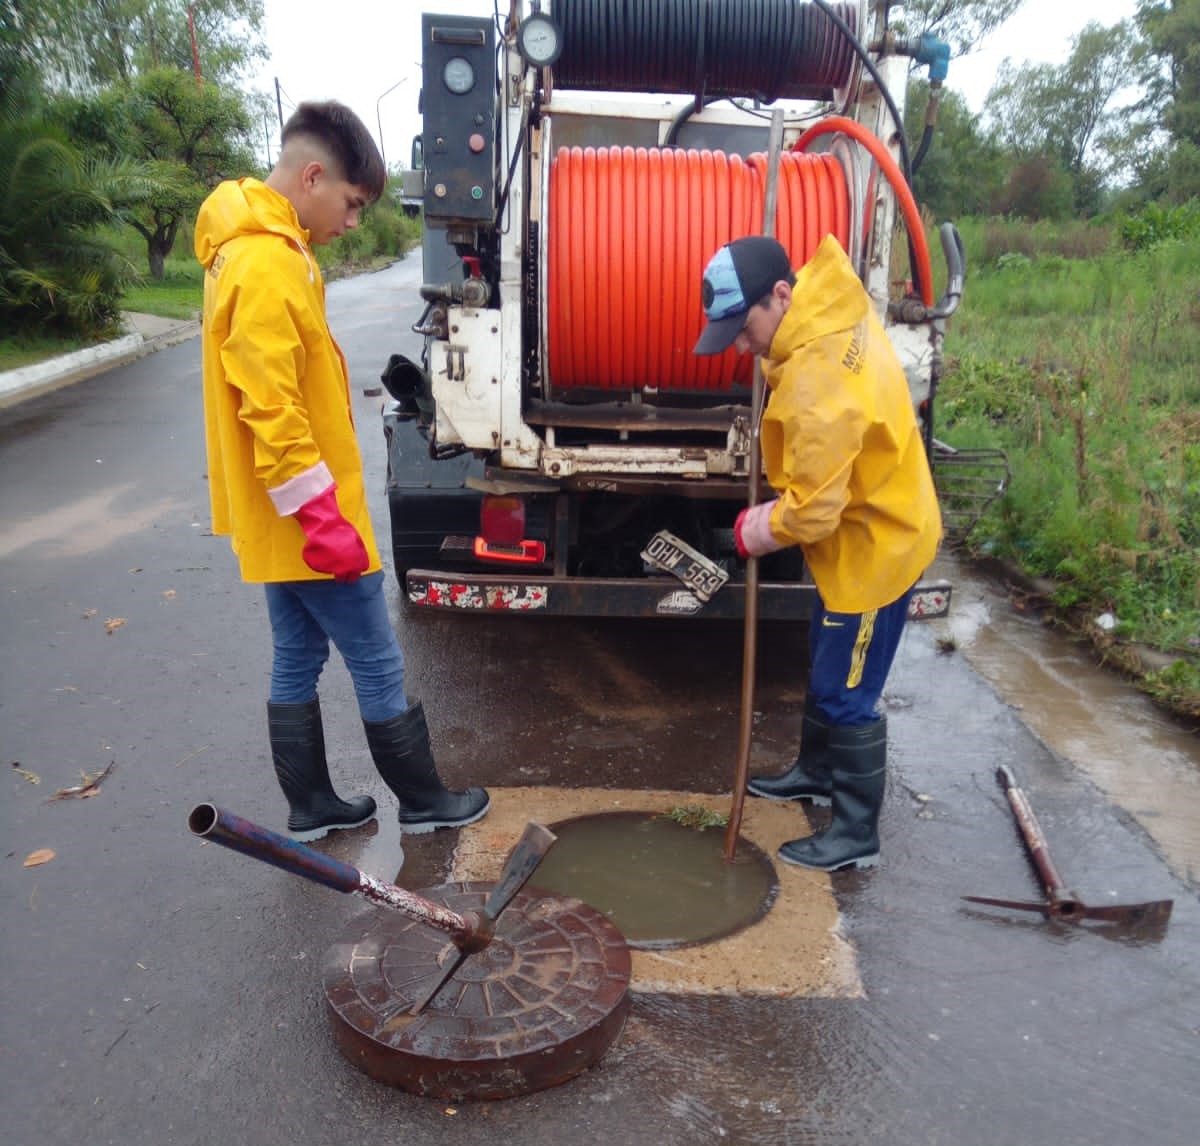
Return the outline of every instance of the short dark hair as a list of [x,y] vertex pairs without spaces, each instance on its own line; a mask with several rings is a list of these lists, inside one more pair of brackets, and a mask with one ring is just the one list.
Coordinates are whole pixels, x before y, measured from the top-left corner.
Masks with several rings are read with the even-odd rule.
[[358,116],[344,104],[332,100],[321,102],[302,102],[282,128],[281,144],[285,145],[294,137],[302,136],[322,146],[340,166],[342,175],[350,184],[369,190],[374,201],[380,197],[386,184],[387,174],[384,161],[370,133]]

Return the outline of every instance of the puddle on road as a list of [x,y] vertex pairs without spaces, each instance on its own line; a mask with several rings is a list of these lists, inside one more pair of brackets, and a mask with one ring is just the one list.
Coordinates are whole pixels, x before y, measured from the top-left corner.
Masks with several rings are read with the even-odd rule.
[[1118,675],[1096,665],[1085,650],[1073,647],[1061,634],[1044,626],[1038,616],[1022,616],[995,587],[972,578],[958,563],[946,574],[955,585],[950,617],[935,624],[945,626],[974,669],[990,682],[1007,703],[1020,711],[1023,721],[1048,747],[1087,775],[1108,797],[1127,811],[1156,843],[1176,874],[1194,883],[1200,880],[1200,740],[1180,728]]
[[664,815],[648,812],[588,814],[550,825],[558,840],[538,869],[535,880],[540,888],[584,900],[612,919],[631,946],[647,949],[671,948],[712,941],[753,924],[769,910],[778,888],[772,863],[758,847],[741,838],[733,864],[724,860],[724,831],[683,826]]

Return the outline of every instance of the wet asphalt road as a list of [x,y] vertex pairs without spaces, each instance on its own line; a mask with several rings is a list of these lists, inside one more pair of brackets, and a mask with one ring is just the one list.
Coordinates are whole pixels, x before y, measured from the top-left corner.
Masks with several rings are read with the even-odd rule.
[[[556,1089],[505,1102],[448,1106],[378,1086],[346,1064],[329,1038],[319,974],[324,952],[359,904],[188,836],[187,811],[205,799],[273,827],[284,815],[264,740],[269,634],[260,590],[240,585],[226,542],[208,535],[197,340],[0,414],[3,856],[0,897],[5,994],[0,1060],[4,1143],[34,1144],[381,1143],[778,1143],[1191,1146],[1200,1122],[1200,913],[1194,881],[1170,867],[1135,818],[1043,745],[961,655],[941,653],[931,626],[909,626],[887,695],[892,747],[880,870],[832,877],[867,998],[776,1001],[636,996],[625,1032],[600,1067]],[[424,699],[444,775],[450,782],[728,790],[736,756],[741,626],[402,615],[388,580],[415,693]],[[415,351],[412,263],[329,287],[331,322],[348,355],[377,531],[387,550],[379,399],[362,395],[391,351]],[[1011,765],[1033,802],[1063,873],[1085,898],[1105,903],[1174,897],[1170,927],[1149,935],[1071,926],[963,905],[963,893],[1036,898],[1039,891],[994,777],[996,765]],[[799,729],[803,686],[803,633],[779,629],[763,634],[754,767],[785,764]],[[453,840],[446,834],[407,841],[402,873],[395,827],[382,816],[377,829],[339,838],[331,851],[379,877],[422,888],[442,879]],[[348,678],[335,657],[322,688],[331,763],[338,777],[390,804],[367,759]],[[112,761],[116,767],[94,799],[47,799]],[[54,860],[24,869],[24,857],[46,847]]]

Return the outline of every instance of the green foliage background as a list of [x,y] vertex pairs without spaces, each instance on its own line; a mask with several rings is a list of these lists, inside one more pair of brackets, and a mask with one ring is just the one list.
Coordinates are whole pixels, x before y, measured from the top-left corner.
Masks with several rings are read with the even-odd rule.
[[[1110,226],[1060,227],[989,220],[966,220],[962,227],[970,268],[964,301],[947,335],[948,370],[938,396],[937,436],[956,448],[1003,448],[1011,459],[1012,486],[987,512],[966,541],[969,551],[1011,559],[1029,573],[1054,579],[1056,605],[1116,657],[1122,640],[1137,640],[1179,659],[1162,682],[1152,676],[1146,684],[1182,713],[1200,717],[1200,370],[1200,211],[1191,203],[1171,212],[1119,218]],[[1107,613],[1117,622],[1111,631],[1093,627],[1095,618]]]

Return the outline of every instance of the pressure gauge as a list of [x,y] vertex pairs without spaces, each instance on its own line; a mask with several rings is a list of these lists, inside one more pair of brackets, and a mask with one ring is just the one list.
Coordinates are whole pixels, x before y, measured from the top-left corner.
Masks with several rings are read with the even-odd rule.
[[562,37],[558,25],[547,15],[540,13],[533,13],[522,22],[518,31],[518,49],[523,58],[533,67],[548,67],[557,61],[562,49]]
[[471,63],[465,57],[457,56],[447,61],[443,69],[443,82],[450,92],[459,95],[467,93],[475,86],[475,71]]

